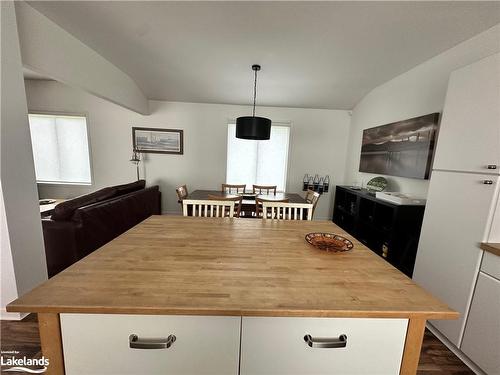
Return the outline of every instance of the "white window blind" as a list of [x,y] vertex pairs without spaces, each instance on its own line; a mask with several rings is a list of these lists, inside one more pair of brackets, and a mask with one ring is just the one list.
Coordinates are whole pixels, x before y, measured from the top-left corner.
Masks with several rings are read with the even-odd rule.
[[276,185],[278,191],[285,191],[290,130],[289,126],[272,125],[270,139],[265,141],[245,140],[236,138],[236,124],[228,124],[227,162],[226,183],[233,184],[246,184],[251,189],[252,184],[263,185]]
[[91,184],[91,176],[86,118],[82,116],[75,116],[53,115],[29,114],[29,121],[36,176],[37,182],[46,183],[58,183]]

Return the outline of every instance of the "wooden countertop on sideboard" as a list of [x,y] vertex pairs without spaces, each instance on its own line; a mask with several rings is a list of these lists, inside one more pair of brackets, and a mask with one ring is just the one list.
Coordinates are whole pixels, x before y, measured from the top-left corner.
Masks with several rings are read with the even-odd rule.
[[[376,255],[333,223],[328,221],[282,221],[247,219],[220,219],[165,216],[153,216],[138,225],[28,293],[8,305],[7,311],[15,312],[158,314],[260,316],[355,317],[445,319],[457,318],[458,314],[418,286],[410,279]],[[349,238],[354,244],[354,250],[344,253],[329,253],[315,249],[305,242],[304,237],[308,232],[333,232]]]
[[500,256],[500,243],[481,243],[480,248],[491,253],[496,254],[494,255]]

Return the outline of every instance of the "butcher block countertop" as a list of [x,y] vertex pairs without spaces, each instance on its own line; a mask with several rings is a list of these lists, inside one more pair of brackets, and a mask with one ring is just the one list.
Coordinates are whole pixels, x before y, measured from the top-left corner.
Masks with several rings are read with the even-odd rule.
[[[414,282],[329,221],[276,221],[272,220],[199,218],[171,216],[152,216],[130,230],[33,290],[8,305],[8,312],[156,314],[260,316],[413,318],[434,319],[455,319],[458,314],[419,287]],[[353,250],[345,253],[329,253],[318,250],[305,242],[304,236],[310,232],[332,232],[349,238],[354,244]]]
[[481,243],[480,248],[491,253],[496,254],[494,255],[500,256],[500,243]]

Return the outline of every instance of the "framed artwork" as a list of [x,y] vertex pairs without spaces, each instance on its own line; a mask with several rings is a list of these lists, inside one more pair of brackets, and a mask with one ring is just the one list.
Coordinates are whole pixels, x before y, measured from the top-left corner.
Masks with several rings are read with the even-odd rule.
[[437,135],[439,112],[364,130],[363,133],[359,171],[363,172],[422,179],[428,179],[430,174],[432,159]]
[[183,130],[175,129],[147,128],[137,127],[132,127],[133,149],[143,153],[179,154],[183,155]]

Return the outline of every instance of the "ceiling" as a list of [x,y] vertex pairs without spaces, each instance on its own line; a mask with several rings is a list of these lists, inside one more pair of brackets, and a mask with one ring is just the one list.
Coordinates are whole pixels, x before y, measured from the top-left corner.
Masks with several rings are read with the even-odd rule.
[[253,80],[252,63],[262,64],[258,84],[257,105],[317,108],[350,109],[373,88],[500,22],[500,2],[461,1],[413,2],[186,2],[74,1],[34,1],[29,4],[58,24],[126,73],[135,81],[149,99],[213,103],[249,104],[252,99]]

